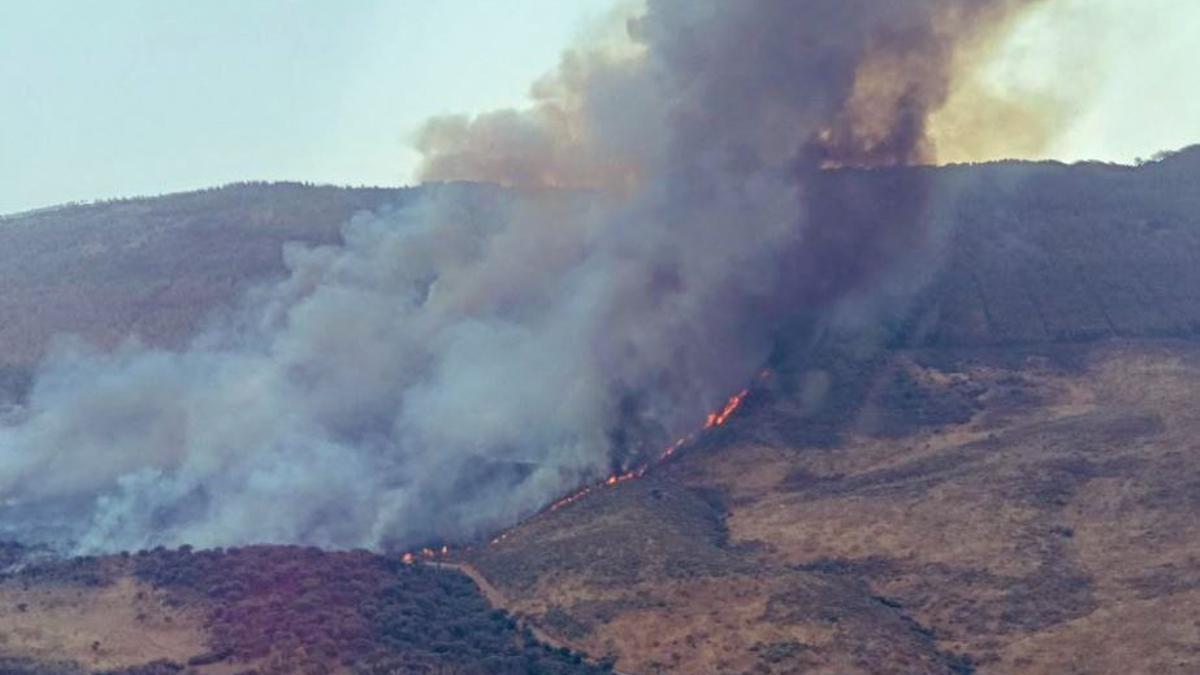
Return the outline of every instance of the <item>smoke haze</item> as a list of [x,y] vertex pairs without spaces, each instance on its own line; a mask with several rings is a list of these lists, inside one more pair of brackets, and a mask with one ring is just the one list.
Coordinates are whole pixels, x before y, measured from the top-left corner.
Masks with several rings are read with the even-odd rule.
[[653,0],[621,25],[623,38],[586,44],[566,55],[557,71],[535,84],[532,109],[430,120],[418,139],[426,181],[485,181],[517,189],[510,192],[451,184],[431,187],[416,206],[358,217],[346,227],[342,246],[286,249],[287,280],[259,289],[183,352],[148,350],[132,344],[111,354],[63,343],[47,361],[26,404],[0,427],[0,525],[15,537],[73,543],[83,550],[133,549],[159,544],[228,545],[250,542],[292,542],[334,546],[401,547],[478,537],[527,515],[580,484],[647,461],[747,382],[766,359],[777,332],[802,311],[826,310],[871,291],[891,266],[924,248],[928,187],[919,173],[880,176],[854,195],[835,192],[819,178],[824,167],[892,167],[936,158],[928,121],[949,99],[960,74],[1028,2],[997,0],[760,0]]

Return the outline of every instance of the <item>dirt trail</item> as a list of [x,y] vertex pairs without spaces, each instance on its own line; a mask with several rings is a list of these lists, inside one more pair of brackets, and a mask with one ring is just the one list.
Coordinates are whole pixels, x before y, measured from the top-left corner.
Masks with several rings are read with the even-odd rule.
[[[426,562],[429,566],[457,571],[467,576],[473,580],[487,599],[494,607],[511,612],[509,602],[502,592],[497,588],[480,572],[468,563],[458,562],[454,563],[446,562]],[[514,618],[520,626],[528,628],[537,640],[556,648],[563,648],[575,651],[582,651],[577,648],[548,634],[529,619],[512,613]],[[634,674],[614,669],[613,675],[632,675]]]

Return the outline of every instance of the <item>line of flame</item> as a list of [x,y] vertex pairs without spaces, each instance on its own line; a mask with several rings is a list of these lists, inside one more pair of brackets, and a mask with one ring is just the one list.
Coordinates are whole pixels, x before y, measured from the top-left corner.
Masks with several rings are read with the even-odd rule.
[[[720,410],[708,413],[700,431],[691,433],[681,437],[664,449],[655,463],[662,463],[673,455],[681,448],[694,440],[700,432],[726,424],[749,394],[749,389],[744,389],[732,396]],[[578,501],[600,488],[613,486],[645,476],[651,465],[647,464],[623,474],[614,474],[601,482],[581,489],[552,503],[544,511],[553,512]],[[507,533],[493,540],[495,544],[503,540]],[[763,378],[769,376],[769,371],[763,371],[759,376]]]
[[400,557],[402,562],[409,565],[414,564],[418,559],[423,560],[431,560],[448,556],[450,553],[450,546],[444,545],[439,548],[434,548],[426,547],[414,552],[404,552]]
[[[749,394],[749,389],[744,389],[729,398],[720,410],[708,413],[701,429],[683,436],[664,449],[654,464],[662,463],[671,457],[681,448],[694,440],[701,432],[725,425],[742,404]],[[652,464],[646,464],[638,468],[624,473],[611,475],[603,481],[583,488],[552,503],[542,512],[554,512],[581,500],[598,489],[612,487],[645,476]],[[401,560],[406,564],[413,564],[419,560],[431,560],[449,555],[450,550],[448,546],[443,546],[439,549],[425,548],[415,552],[407,552],[401,555]],[[512,530],[501,533],[491,540],[490,544],[495,545],[504,541]],[[770,371],[765,370],[759,373],[760,380],[770,377]]]

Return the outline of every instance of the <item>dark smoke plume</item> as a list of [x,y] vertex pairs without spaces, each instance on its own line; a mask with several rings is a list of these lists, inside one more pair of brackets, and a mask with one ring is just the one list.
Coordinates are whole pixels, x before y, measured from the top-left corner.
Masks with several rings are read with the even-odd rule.
[[509,524],[578,485],[652,457],[748,381],[768,356],[776,333],[799,312],[826,310],[868,295],[895,261],[923,247],[926,194],[920,175],[876,175],[856,193],[834,191],[820,178],[827,167],[879,167],[923,162],[931,156],[925,120],[945,101],[966,46],[990,39],[1022,3],[1001,0],[654,0],[625,23],[623,39],[587,45],[566,55],[558,71],[536,84],[533,109],[431,120],[419,138],[426,180],[483,180],[517,188],[516,196],[483,199],[478,187],[442,185],[415,207],[360,217],[346,227],[344,246],[287,249],[288,279],[250,294],[240,312],[178,354],[131,347],[109,354],[63,348],[46,363],[27,404],[0,432],[0,522],[10,533],[106,550],[165,544],[226,545],[257,541],[384,547],[468,539]]

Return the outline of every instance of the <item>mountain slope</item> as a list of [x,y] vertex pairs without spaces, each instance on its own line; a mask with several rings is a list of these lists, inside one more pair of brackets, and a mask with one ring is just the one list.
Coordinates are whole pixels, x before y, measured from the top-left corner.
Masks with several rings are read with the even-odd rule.
[[[616,657],[618,667],[633,672],[759,672],[948,672],[1053,673],[1196,672],[1200,635],[1189,618],[1200,570],[1194,489],[1200,482],[1200,421],[1192,404],[1200,390],[1200,347],[1187,343],[1112,342],[1085,349],[1033,351],[1008,348],[946,353],[898,351],[879,372],[872,397],[849,419],[844,439],[835,445],[788,444],[768,432],[794,402],[768,389],[752,392],[745,411],[727,426],[646,479],[604,490],[524,524],[473,557],[481,572],[514,600],[511,608],[579,648]],[[901,434],[879,434],[872,417],[897,396],[888,390],[898,371],[920,384],[900,397],[911,410],[931,409],[967,389],[975,409],[963,422],[919,424]]]
[[60,561],[33,560],[0,576],[0,602],[13,609],[0,616],[0,672],[73,674],[88,671],[147,675],[182,671],[210,675],[234,673],[428,672],[433,673],[603,673],[609,668],[590,664],[579,655],[541,643],[501,611],[494,611],[470,579],[452,570],[414,564],[362,551],[330,552],[295,547],[261,546],[217,551],[143,551],[130,555]]
[[[1020,163],[918,170],[929,185],[926,244],[877,277],[884,292],[906,300],[879,314],[870,296],[835,307],[798,307],[806,329],[782,333],[768,369],[727,424],[708,431],[640,479],[602,488],[524,522],[487,545],[453,554],[454,562],[486,582],[490,598],[551,641],[613,660],[619,672],[752,673],[1056,673],[1196,672],[1200,635],[1191,616],[1200,586],[1196,489],[1200,484],[1200,420],[1194,412],[1200,374],[1200,149],[1138,168]],[[121,204],[68,208],[0,220],[0,274],[6,275],[0,348],[16,396],[52,333],[69,330],[106,347],[133,331],[152,344],[177,347],[202,324],[204,311],[230,305],[245,286],[284,272],[278,248],[285,239],[329,244],[352,212],[412,200],[416,191],[355,191],[255,185]],[[394,657],[386,634],[369,631],[380,583],[455,572],[365,554],[246,548],[227,552],[157,552],[53,564],[54,573],[10,572],[0,583],[0,598],[27,607],[0,623],[0,654],[31,670],[85,628],[99,606],[124,627],[144,613],[176,649],[153,655],[108,643],[70,641],[72,668],[134,667],[153,657],[185,662],[197,647],[218,650],[201,673],[265,667],[247,641],[286,645],[277,668],[371,669],[354,654]],[[408,624],[440,600],[397,590],[390,620],[406,616],[404,668],[499,673],[545,656],[566,668],[592,668],[576,656],[549,650],[497,618],[511,663],[443,660],[447,643],[491,644],[482,623],[422,631]],[[830,191],[876,199],[870,184],[888,173],[844,171],[823,176]],[[486,615],[482,594],[456,576],[439,587]],[[211,580],[247,574],[278,582],[224,586]],[[349,586],[330,567],[364,572]],[[330,605],[334,621],[320,620],[314,603]],[[864,207],[866,213],[886,213],[882,202]]]
[[385,189],[348,189],[287,184],[248,184],[170,196],[49,209],[0,218],[0,316],[0,367],[27,368],[41,357],[53,333],[75,333],[98,345],[110,347],[134,333],[154,345],[177,347],[197,328],[209,310],[232,302],[248,285],[284,274],[282,251],[284,242],[336,243],[343,225],[357,212],[408,200],[412,191]]

